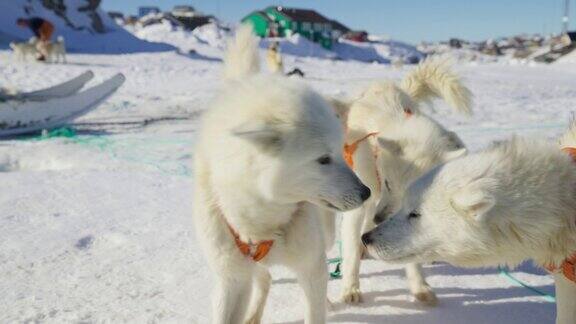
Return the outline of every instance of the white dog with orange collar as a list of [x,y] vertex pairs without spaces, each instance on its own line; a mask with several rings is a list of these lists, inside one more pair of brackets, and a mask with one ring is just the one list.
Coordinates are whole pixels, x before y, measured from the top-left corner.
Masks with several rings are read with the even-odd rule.
[[[364,250],[361,241],[361,235],[375,226],[400,207],[406,188],[410,182],[439,164],[466,154],[466,150],[461,140],[452,132],[448,131],[418,108],[420,103],[436,97],[442,98],[458,111],[465,113],[471,113],[471,93],[443,61],[429,59],[417,67],[398,85],[391,81],[374,83],[355,101],[350,105],[347,114],[343,114],[341,104],[339,109],[347,128],[345,155],[346,160],[360,178],[373,192],[372,197],[360,208],[344,213],[342,220],[342,233],[343,253],[342,270],[343,274],[341,298],[348,303],[356,303],[361,301],[359,274],[360,261]],[[415,263],[406,267],[409,290],[417,300],[429,305],[436,304],[436,296],[425,280],[420,266]],[[332,219],[328,217],[324,223],[328,223]],[[326,231],[331,231],[328,224]]]
[[418,180],[412,185],[402,210],[362,237],[370,254],[386,261],[400,263],[442,261],[465,267],[484,267],[504,264],[514,266],[527,259],[532,259],[539,265],[554,271],[556,290],[558,324],[576,324],[576,280],[573,255],[576,250],[576,164],[573,159],[576,146],[576,123],[573,123],[569,131],[560,141],[561,150],[554,144],[536,140],[516,139],[495,144],[492,148],[450,162],[432,171]]
[[257,38],[252,35],[251,27],[242,26],[229,46],[225,60],[226,87],[204,115],[194,153],[194,217],[197,237],[216,276],[213,300],[213,324],[260,323],[271,282],[269,267],[281,264],[294,272],[305,296],[305,324],[323,324],[326,320],[326,295],[328,275],[322,230],[318,217],[320,206],[333,210],[344,211],[359,207],[370,195],[370,191],[346,164],[343,158],[344,135],[340,122],[330,104],[318,94],[300,82],[275,75],[259,74]]

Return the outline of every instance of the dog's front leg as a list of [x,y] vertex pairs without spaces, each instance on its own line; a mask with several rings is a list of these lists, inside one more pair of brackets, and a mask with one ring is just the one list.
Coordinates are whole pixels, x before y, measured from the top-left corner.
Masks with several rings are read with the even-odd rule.
[[557,311],[556,324],[572,324],[576,323],[576,284],[567,279],[563,274],[559,273],[555,273],[554,276],[555,281],[556,297]]
[[292,265],[291,266],[296,273],[298,282],[304,292],[306,299],[306,303],[305,324],[322,324],[326,323],[326,305],[328,277],[328,268],[326,264],[326,260],[325,253],[321,252],[322,257],[317,259],[312,262],[298,262]]
[[357,303],[361,302],[361,294],[359,284],[359,279],[360,263],[363,250],[361,242],[361,230],[363,225],[365,213],[365,206],[357,209],[344,213],[342,217],[342,242],[343,246],[342,265],[342,283],[341,300],[347,303]]
[[248,324],[257,324],[261,323],[261,321],[266,301],[269,291],[271,283],[271,277],[267,268],[261,267],[255,267],[254,279],[253,282],[252,295],[250,299],[250,305],[248,308],[247,317],[249,319],[245,322]]
[[438,300],[435,294],[431,288],[425,280],[422,269],[421,264],[412,263],[405,266],[407,279],[410,291],[412,294],[418,301],[430,306],[436,305]]
[[212,320],[214,324],[228,324],[243,323],[245,318],[248,304],[250,298],[252,282],[251,278],[247,278],[240,275],[235,278],[231,277],[220,277],[217,282],[213,297]]

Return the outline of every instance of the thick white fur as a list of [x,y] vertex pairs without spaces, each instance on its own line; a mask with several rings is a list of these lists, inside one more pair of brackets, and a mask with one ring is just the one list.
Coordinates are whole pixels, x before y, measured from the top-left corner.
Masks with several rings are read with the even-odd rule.
[[[365,237],[372,254],[393,262],[413,262],[444,261],[457,265],[471,267],[493,266],[503,264],[514,266],[527,259],[532,259],[541,266],[553,264],[558,265],[576,251],[576,163],[555,145],[541,141],[516,138],[496,145],[486,150],[451,162],[430,172],[412,185],[404,208],[388,221],[380,225]],[[576,284],[567,280],[562,274],[555,273],[557,300],[557,324],[576,324]],[[574,147],[576,143],[576,123],[561,140],[561,147]]]
[[243,23],[238,29],[234,38],[231,39],[228,43],[228,48],[231,49],[226,52],[224,58],[224,74],[225,78],[230,80],[242,78],[244,76],[257,74],[260,70],[260,63],[258,53],[258,38],[254,37],[252,33],[252,26]]
[[26,60],[28,56],[35,57],[37,53],[36,44],[36,39],[32,37],[31,41],[18,43],[12,42],[9,45],[17,59],[21,61],[25,61]]
[[[360,262],[364,249],[361,242],[361,235],[372,228],[400,207],[405,189],[410,182],[439,164],[467,153],[458,136],[446,130],[439,124],[418,109],[420,103],[438,95],[449,101],[457,111],[469,112],[471,100],[469,91],[438,61],[430,60],[425,62],[406,77],[401,87],[390,81],[372,84],[364,93],[361,98],[352,104],[346,118],[348,127],[347,142],[351,143],[375,131],[378,135],[362,142],[354,155],[355,171],[360,178],[372,190],[373,196],[360,208],[343,214],[342,230],[343,250],[343,274],[341,298],[347,303],[356,303],[361,301],[359,282],[359,272]],[[410,291],[419,301],[432,305],[436,303],[436,297],[424,279],[420,265],[412,264],[407,267],[407,278]]]
[[46,42],[48,43],[40,42],[37,43],[37,50],[47,56],[46,57],[47,61],[52,62],[61,62],[66,63],[66,50],[65,41],[63,37],[59,36],[56,42]]
[[[242,27],[228,49],[225,62],[228,79],[223,91],[203,117],[194,157],[194,217],[197,237],[217,278],[213,299],[213,323],[260,323],[271,281],[268,268],[273,265],[283,265],[293,270],[304,292],[306,304],[305,323],[324,323],[326,314],[327,269],[322,230],[318,220],[319,204],[342,210],[357,208],[369,195],[369,191],[346,165],[342,157],[343,133],[338,119],[328,102],[303,84],[275,75],[257,75],[256,41],[247,28]],[[270,253],[258,263],[241,254],[226,223],[234,228],[244,242],[256,243],[265,240],[275,240]]]
[[462,113],[467,114],[472,114],[472,93],[463,85],[458,76],[450,71],[448,63],[444,60],[439,58],[431,58],[418,66],[402,81],[401,86],[412,98],[418,101],[424,101],[435,97],[444,99],[450,105]]

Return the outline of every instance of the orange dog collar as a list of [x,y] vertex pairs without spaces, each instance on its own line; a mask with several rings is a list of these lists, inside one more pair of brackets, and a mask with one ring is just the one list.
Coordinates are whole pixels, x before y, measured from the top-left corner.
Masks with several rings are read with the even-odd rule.
[[236,245],[240,251],[244,256],[250,257],[253,261],[257,262],[263,259],[268,254],[272,247],[274,242],[273,240],[262,241],[256,244],[247,243],[241,240],[239,234],[227,223],[229,229],[234,238]]

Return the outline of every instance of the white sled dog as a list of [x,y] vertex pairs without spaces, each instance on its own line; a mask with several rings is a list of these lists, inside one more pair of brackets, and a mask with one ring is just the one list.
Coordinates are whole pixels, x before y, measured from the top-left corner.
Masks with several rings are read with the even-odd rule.
[[58,36],[57,41],[55,42],[50,42],[46,43],[38,42],[37,46],[37,50],[42,53],[44,53],[47,57],[47,61],[52,62],[59,62],[66,63],[66,50],[65,41],[62,36]]
[[30,56],[34,58],[36,56],[37,52],[36,46],[37,40],[36,38],[32,38],[27,42],[20,42],[22,43],[11,42],[9,45],[10,47],[13,51],[16,58],[21,61],[26,61],[28,56]]
[[532,259],[539,265],[553,272],[556,286],[558,324],[572,324],[576,323],[576,197],[576,124],[574,123],[560,142],[561,151],[556,145],[535,140],[515,139],[497,144],[486,150],[448,163],[432,171],[412,184],[403,209],[362,238],[370,254],[387,261],[404,263],[411,262],[445,261],[456,265],[470,267],[482,267],[502,264],[514,266],[527,259]]
[[[442,98],[458,111],[467,114],[471,113],[471,93],[441,60],[432,59],[426,61],[416,68],[398,85],[390,81],[377,83],[369,87],[360,98],[352,103],[345,118],[347,126],[346,149],[347,160],[363,183],[372,190],[372,197],[360,208],[344,213],[342,223],[343,262],[342,267],[343,274],[341,298],[345,303],[357,303],[361,301],[361,294],[359,284],[359,267],[364,248],[361,242],[361,235],[371,229],[400,207],[404,193],[409,183],[439,164],[466,154],[466,150],[462,142],[453,132],[449,132],[419,109],[419,103],[438,97]],[[434,305],[438,300],[424,278],[420,265],[411,263],[406,269],[409,290],[417,300],[429,305]],[[330,232],[332,219],[324,217],[325,231]]]
[[283,265],[294,271],[305,296],[306,305],[305,323],[324,323],[326,319],[327,270],[322,229],[317,215],[321,206],[334,210],[343,211],[359,207],[370,195],[370,190],[362,184],[343,159],[344,134],[334,110],[321,96],[302,84],[281,76],[258,74],[259,68],[256,39],[248,26],[242,26],[229,44],[225,60],[226,88],[204,116],[194,157],[194,217],[197,236],[217,277],[217,281],[213,297],[213,323],[260,323],[271,281],[268,268],[273,265]]

